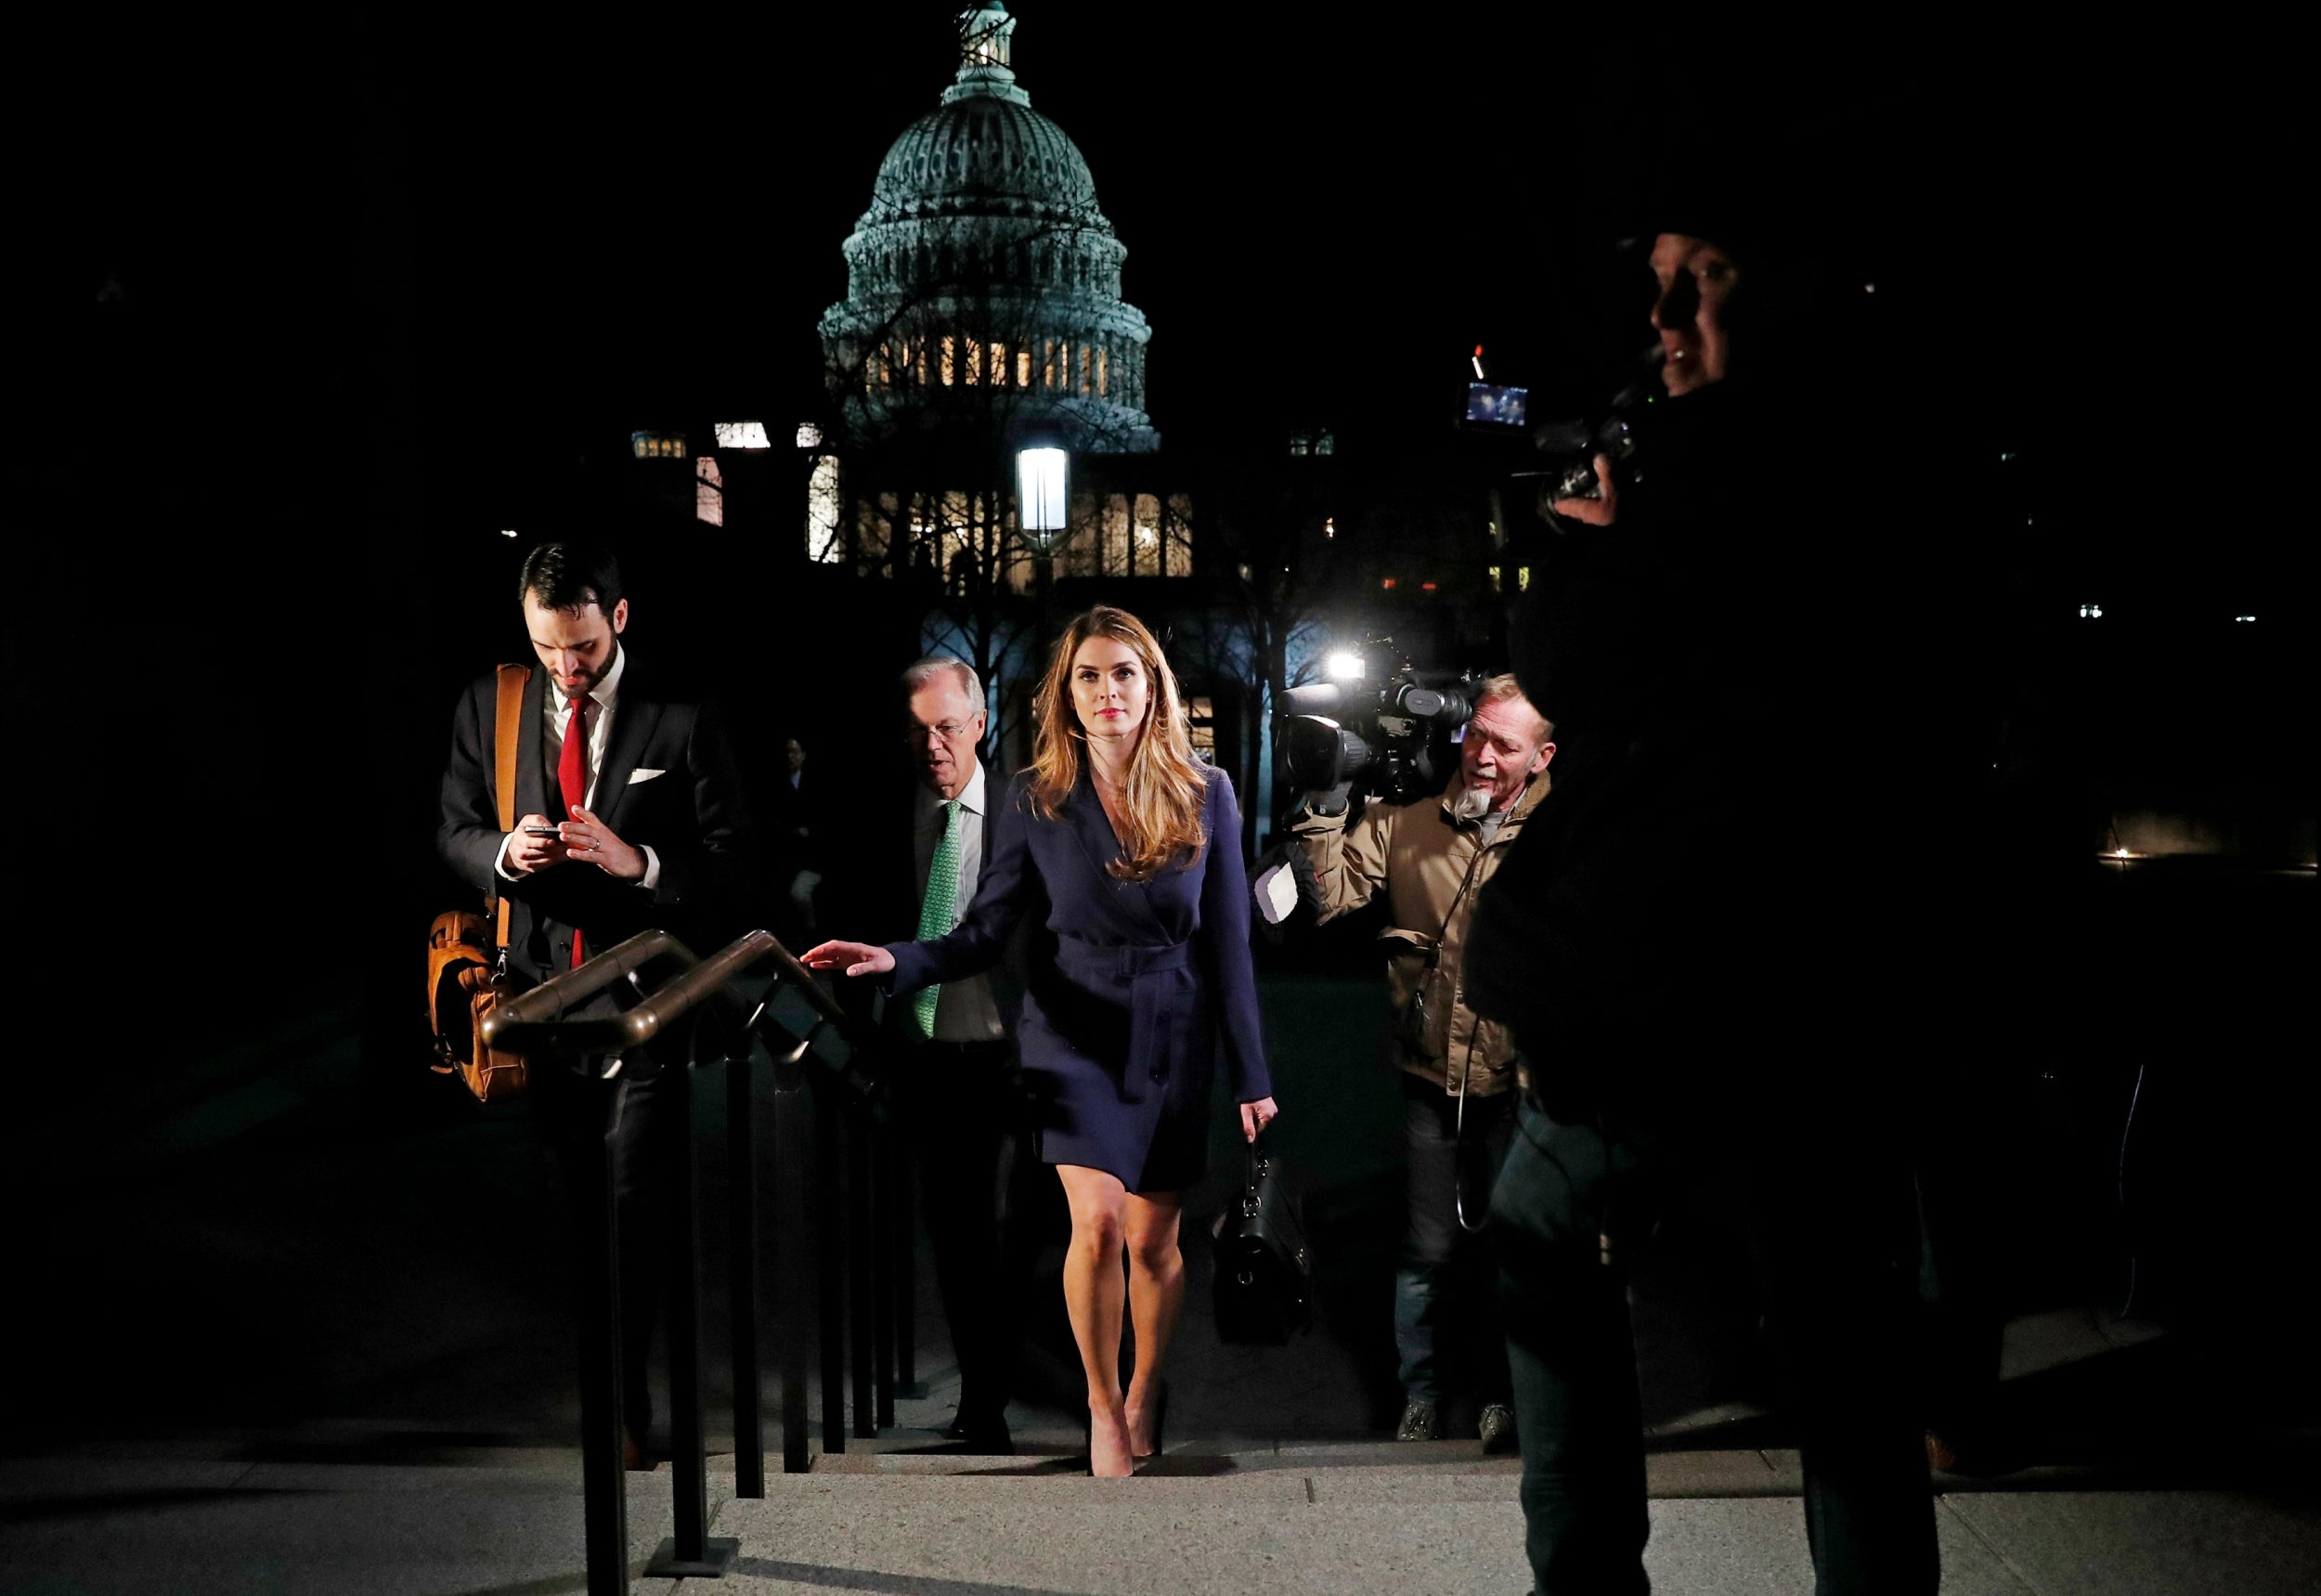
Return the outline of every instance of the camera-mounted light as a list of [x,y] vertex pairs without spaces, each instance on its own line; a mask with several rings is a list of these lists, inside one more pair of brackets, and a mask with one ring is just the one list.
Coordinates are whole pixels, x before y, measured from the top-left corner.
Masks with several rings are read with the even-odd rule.
[[1333,681],[1358,681],[1364,678],[1366,671],[1366,661],[1360,653],[1349,650],[1330,652],[1326,660],[1326,675]]

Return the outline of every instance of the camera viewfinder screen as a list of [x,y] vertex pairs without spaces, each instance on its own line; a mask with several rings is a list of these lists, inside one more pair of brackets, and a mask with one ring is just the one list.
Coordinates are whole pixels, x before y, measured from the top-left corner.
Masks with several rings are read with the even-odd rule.
[[1525,423],[1528,389],[1524,387],[1479,383],[1470,383],[1465,419],[1469,422],[1519,427]]

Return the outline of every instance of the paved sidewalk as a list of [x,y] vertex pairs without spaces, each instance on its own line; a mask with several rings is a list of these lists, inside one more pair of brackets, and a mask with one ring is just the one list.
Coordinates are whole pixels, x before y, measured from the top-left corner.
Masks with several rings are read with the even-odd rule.
[[[670,1525],[668,1471],[632,1478],[629,1504],[634,1590],[646,1593],[813,1596],[836,1590],[949,1596],[1169,1591],[1189,1596],[1414,1591],[1511,1596],[1528,1588],[1512,1469],[1440,1455],[1418,1465],[1380,1460],[1402,1449],[1381,1445],[1371,1455],[1218,1454],[1135,1481],[1095,1481],[1008,1460],[948,1460],[951,1474],[865,1468],[773,1478],[762,1500],[733,1500],[731,1475],[711,1474],[712,1534],[740,1538],[741,1561],[724,1580],[642,1578],[643,1564]],[[16,1459],[0,1465],[0,1596],[545,1596],[585,1589],[577,1457],[546,1452],[518,1463],[449,1467]],[[2306,1503],[2252,1492],[2047,1490],[1943,1494],[1937,1515],[1947,1596],[2306,1596],[2321,1577],[2321,1527]],[[1657,1590],[1703,1596],[1807,1596],[1812,1588],[1798,1505],[1777,1461],[1706,1453],[1663,1460],[1646,1563]]]

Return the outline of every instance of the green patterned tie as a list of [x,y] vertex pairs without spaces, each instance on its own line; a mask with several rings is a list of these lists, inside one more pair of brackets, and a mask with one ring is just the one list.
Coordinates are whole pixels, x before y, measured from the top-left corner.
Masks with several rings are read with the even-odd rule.
[[[956,799],[945,801],[944,830],[931,861],[914,940],[927,942],[946,936],[954,928],[954,908],[962,850],[962,804]],[[913,995],[913,1016],[920,1036],[931,1038],[940,994],[940,984],[930,984]]]

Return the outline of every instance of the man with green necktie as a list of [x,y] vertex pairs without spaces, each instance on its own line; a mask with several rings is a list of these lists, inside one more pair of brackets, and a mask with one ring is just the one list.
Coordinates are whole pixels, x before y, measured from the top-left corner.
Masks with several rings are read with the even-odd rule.
[[[1033,1184],[1021,1176],[1037,1166],[1024,1113],[1007,1008],[990,977],[979,976],[927,988],[891,1006],[888,1020],[905,1034],[900,1094],[920,1168],[924,1213],[961,1379],[958,1410],[944,1434],[977,1453],[1013,1451],[1005,1413],[1032,1248],[1023,1211]],[[914,939],[932,940],[950,933],[974,898],[989,827],[988,782],[977,750],[987,726],[983,688],[974,669],[957,659],[937,655],[917,661],[902,675],[906,743],[917,782],[912,811]]]

